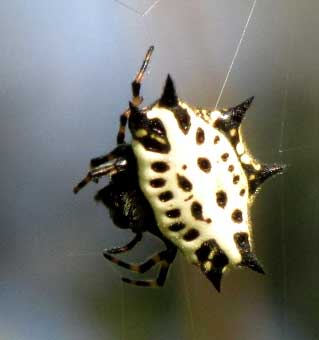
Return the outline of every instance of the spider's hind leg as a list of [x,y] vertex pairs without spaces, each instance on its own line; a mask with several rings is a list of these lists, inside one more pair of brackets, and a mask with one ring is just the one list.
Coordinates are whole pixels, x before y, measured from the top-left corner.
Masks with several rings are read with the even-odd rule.
[[110,254],[110,252],[106,251],[103,252],[104,257],[115,264],[125,268],[131,271],[139,273],[145,273],[158,263],[161,263],[160,270],[157,278],[152,280],[134,280],[126,278],[121,278],[124,282],[139,286],[150,287],[161,287],[164,285],[170,265],[174,261],[177,252],[177,248],[173,245],[168,245],[167,249],[153,256],[145,262],[140,264],[131,264],[124,261],[118,259]]
[[144,287],[151,287],[153,288],[158,287],[162,287],[164,286],[171,263],[165,261],[163,262],[162,262],[158,276],[156,279],[144,280],[135,280],[123,277],[122,280],[123,282],[134,285]]
[[142,240],[142,232],[137,232],[135,236],[129,243],[125,245],[120,247],[116,247],[109,249],[105,249],[103,253],[106,254],[117,254],[126,252],[132,249],[136,246],[136,244]]
[[[132,89],[132,100],[131,100],[134,106],[138,106],[143,102],[143,98],[140,94],[141,84],[146,70],[149,64],[154,48],[154,46],[150,46],[146,54],[141,67],[134,80],[131,85]],[[117,144],[121,144],[124,143],[125,139],[125,130],[127,122],[128,119],[130,114],[130,110],[128,109],[122,113],[120,117],[120,124],[117,136]]]
[[122,282],[123,281],[130,284],[143,287],[163,287],[165,283],[169,269],[170,266],[176,257],[177,249],[174,245],[172,248],[167,249],[166,254],[163,260],[162,260],[159,273],[156,279],[146,280],[134,280],[126,278],[122,278]]

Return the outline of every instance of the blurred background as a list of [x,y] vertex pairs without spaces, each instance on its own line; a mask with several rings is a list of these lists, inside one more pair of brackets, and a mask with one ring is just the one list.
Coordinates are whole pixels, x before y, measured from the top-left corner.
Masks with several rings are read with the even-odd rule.
[[[318,119],[319,78],[318,1],[276,0],[120,0],[54,0],[5,0],[0,2],[0,179],[1,183],[0,228],[0,340],[173,339],[194,340],[219,339],[319,339],[318,309],[319,305],[319,224]],[[256,251],[267,273],[265,277],[248,270],[231,271],[222,281],[222,293],[218,294],[206,278],[179,254],[164,289],[142,289],[123,284],[119,279],[122,274],[132,276],[104,260],[101,253],[104,248],[123,244],[132,238],[131,233],[116,228],[110,220],[106,209],[93,201],[94,194],[101,185],[92,184],[75,197],[71,188],[86,173],[89,159],[114,148],[119,117],[130,99],[130,84],[150,44],[155,44],[155,52],[142,90],[146,105],[158,98],[168,71],[173,76],[180,97],[192,105],[210,108],[232,106],[255,94],[255,101],[243,125],[243,136],[255,158],[267,163],[280,162],[288,165],[287,173],[265,183],[254,203],[251,216]],[[124,258],[136,263],[162,248],[160,243],[149,236]]]

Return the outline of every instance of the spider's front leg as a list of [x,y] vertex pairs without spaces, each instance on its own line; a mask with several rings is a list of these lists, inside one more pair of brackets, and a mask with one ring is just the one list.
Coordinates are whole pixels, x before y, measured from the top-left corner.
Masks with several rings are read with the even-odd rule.
[[[109,175],[111,176],[117,173],[126,169],[127,167],[127,161],[126,159],[122,157],[117,157],[119,158],[115,158],[111,159],[104,163],[92,168],[91,169],[85,177],[74,187],[73,191],[75,194],[77,193],[90,182],[93,181],[97,183],[99,178],[104,176]],[[110,154],[106,156],[110,158]]]
[[[150,46],[143,61],[142,65],[134,80],[131,85],[132,87],[132,102],[134,106],[138,106],[143,102],[143,98],[140,94],[140,90],[142,81],[146,70],[149,64],[154,48],[154,46]],[[129,118],[130,113],[130,109],[127,109],[121,114],[120,119],[120,124],[117,136],[117,144],[121,144],[124,143],[125,139],[125,130],[128,118]]]

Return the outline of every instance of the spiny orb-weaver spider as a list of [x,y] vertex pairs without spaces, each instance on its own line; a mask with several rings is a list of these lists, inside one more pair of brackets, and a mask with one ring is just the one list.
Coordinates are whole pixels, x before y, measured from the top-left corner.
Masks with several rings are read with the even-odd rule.
[[[121,115],[116,148],[107,154],[91,160],[91,168],[87,175],[74,189],[75,194],[91,181],[98,182],[99,178],[108,175],[110,179],[109,184],[96,193],[95,199],[102,202],[108,208],[114,224],[121,228],[131,229],[135,236],[127,245],[103,251],[104,257],[116,264],[137,273],[144,273],[160,262],[160,270],[157,278],[153,280],[136,280],[121,278],[124,282],[147,287],[164,286],[170,264],[174,261],[178,248],[189,262],[198,266],[219,292],[222,275],[228,266],[236,266],[247,267],[260,273],[265,273],[252,249],[248,210],[254,194],[260,185],[269,177],[282,172],[283,166],[277,165],[269,166],[257,163],[247,152],[241,138],[239,128],[245,113],[253,101],[253,96],[239,105],[220,112],[193,108],[178,98],[172,79],[168,74],[161,98],[148,107],[138,108],[144,99],[140,96],[141,83],[155,47],[151,46],[148,51],[141,67],[132,84],[132,99],[127,110]],[[129,251],[140,241],[145,230],[151,233],[164,242],[166,249],[140,264],[130,264],[118,259],[112,255]],[[132,136],[132,144],[125,143],[125,129],[127,122]]]

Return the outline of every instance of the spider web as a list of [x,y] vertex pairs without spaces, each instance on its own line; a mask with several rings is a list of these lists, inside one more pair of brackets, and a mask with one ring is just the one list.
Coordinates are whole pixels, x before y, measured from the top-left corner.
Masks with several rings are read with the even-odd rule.
[[133,1],[123,0],[113,0],[123,6],[129,10],[143,17],[144,16],[148,15],[151,11],[161,0],[152,0],[148,1],[146,0],[137,2]]

